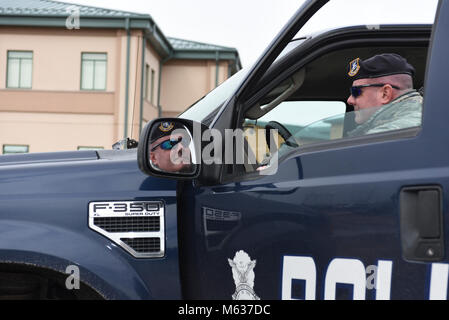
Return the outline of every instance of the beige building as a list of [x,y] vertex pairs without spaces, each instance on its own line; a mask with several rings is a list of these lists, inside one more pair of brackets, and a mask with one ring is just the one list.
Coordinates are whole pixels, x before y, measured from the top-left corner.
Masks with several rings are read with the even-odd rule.
[[82,6],[74,6],[64,3],[45,0],[0,0],[0,144],[2,153],[27,152],[38,152],[92,148],[110,149],[114,143],[128,136],[138,140],[139,134],[145,123],[158,116],[175,116],[241,68],[237,49],[166,37],[149,15]]

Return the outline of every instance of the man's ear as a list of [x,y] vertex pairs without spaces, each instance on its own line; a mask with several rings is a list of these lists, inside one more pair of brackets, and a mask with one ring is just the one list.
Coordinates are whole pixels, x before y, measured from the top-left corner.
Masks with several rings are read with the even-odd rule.
[[383,104],[387,104],[393,100],[393,89],[391,85],[387,84],[388,85],[383,86],[381,92],[381,101]]

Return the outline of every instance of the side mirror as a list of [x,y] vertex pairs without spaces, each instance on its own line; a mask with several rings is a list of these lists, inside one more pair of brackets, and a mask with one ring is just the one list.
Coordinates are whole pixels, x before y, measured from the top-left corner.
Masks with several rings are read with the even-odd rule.
[[201,166],[201,146],[197,143],[201,143],[201,139],[194,139],[194,126],[198,126],[200,135],[203,126],[199,123],[189,120],[177,118],[160,118],[154,120],[147,124],[142,132],[138,148],[138,164],[140,169],[145,173],[153,176],[164,177],[168,177],[180,179],[192,179],[199,177]]

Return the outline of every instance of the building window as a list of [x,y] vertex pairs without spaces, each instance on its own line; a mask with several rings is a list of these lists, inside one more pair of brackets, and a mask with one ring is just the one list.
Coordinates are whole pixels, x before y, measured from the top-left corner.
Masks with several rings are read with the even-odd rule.
[[81,70],[81,90],[106,90],[107,66],[107,53],[82,53]]
[[8,51],[7,56],[7,88],[20,88],[31,89],[32,85],[32,73],[33,51]]
[[103,147],[87,146],[78,146],[77,150],[81,151],[84,150],[102,150],[105,148]]
[[150,98],[151,104],[155,105],[154,104],[154,90],[155,76],[155,72],[152,68],[151,70],[151,81]]
[[29,146],[27,145],[3,145],[3,154],[11,154],[28,153],[29,151]]
[[149,97],[148,93],[149,89],[149,80],[150,66],[147,64],[146,63],[145,70],[144,88],[144,97],[147,101]]

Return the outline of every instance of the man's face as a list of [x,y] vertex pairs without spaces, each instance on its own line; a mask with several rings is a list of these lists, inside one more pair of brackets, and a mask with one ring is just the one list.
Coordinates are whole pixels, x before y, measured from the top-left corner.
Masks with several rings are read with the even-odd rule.
[[[357,124],[361,124],[367,121],[383,104],[382,97],[381,88],[377,87],[366,87],[361,89],[362,90],[361,95],[355,98],[352,95],[348,97],[347,103],[354,106],[355,114],[355,121]],[[353,86],[365,85],[370,83],[368,79],[358,79],[353,82]]]
[[[185,167],[190,165],[191,161],[190,156],[190,152],[189,148],[184,146],[185,145],[181,142],[178,143],[170,149],[165,149],[160,143],[171,140],[176,141],[183,138],[181,134],[173,134],[167,136],[161,137],[151,144],[150,149],[150,158],[152,163],[160,169],[167,172],[182,172]],[[155,150],[151,151],[156,146],[157,146]]]

